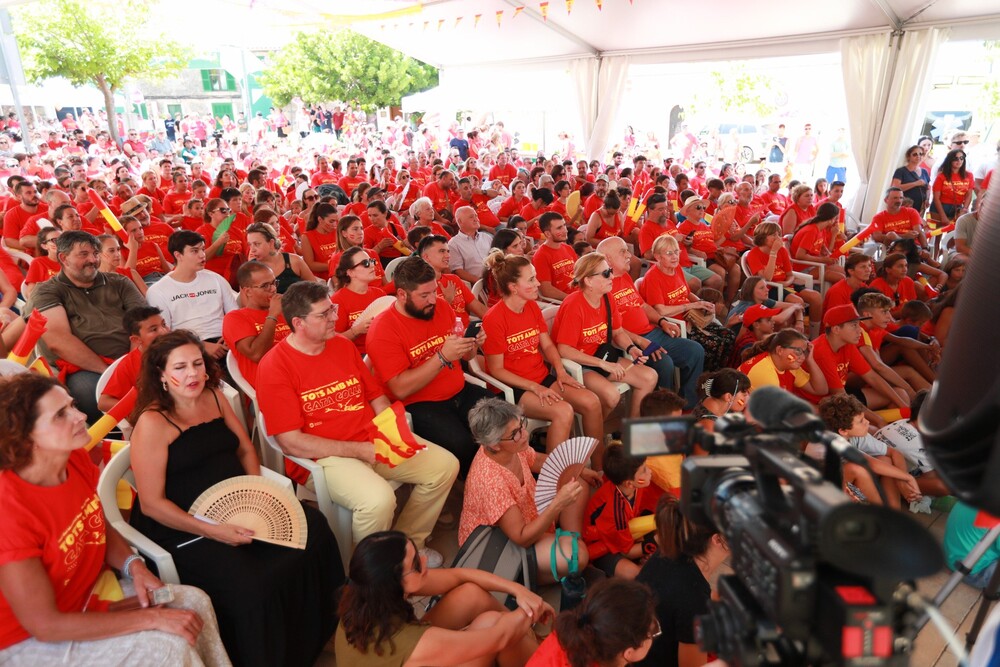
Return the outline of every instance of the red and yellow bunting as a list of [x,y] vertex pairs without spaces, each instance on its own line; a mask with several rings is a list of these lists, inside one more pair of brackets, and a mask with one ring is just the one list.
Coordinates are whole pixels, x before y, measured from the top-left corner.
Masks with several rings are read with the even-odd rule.
[[[421,13],[424,9],[423,5],[419,3],[410,8],[396,12],[390,12],[379,14],[361,15],[354,17],[352,21],[347,21],[347,17],[339,16],[331,17],[341,22],[345,21],[349,23],[371,21],[377,19],[383,20]],[[460,15],[452,17],[434,18],[422,22],[422,29],[426,31],[435,23],[439,32],[448,24],[453,30],[458,28],[467,15]],[[538,15],[543,21],[547,22],[549,17],[550,0],[539,0],[537,4]],[[418,24],[412,21],[404,23],[380,23],[379,27],[383,30],[390,29],[397,29],[405,26],[412,30]],[[511,19],[515,19],[528,8],[534,8],[534,2],[525,5],[513,6],[513,13],[507,15]],[[496,10],[495,17],[498,28],[502,27],[505,10]],[[472,14],[472,28],[477,29],[483,16],[482,13]],[[565,5],[567,16],[572,14],[576,0],[565,0]],[[598,12],[603,11],[604,0],[593,0]],[[634,0],[629,0],[629,5],[634,6]]]

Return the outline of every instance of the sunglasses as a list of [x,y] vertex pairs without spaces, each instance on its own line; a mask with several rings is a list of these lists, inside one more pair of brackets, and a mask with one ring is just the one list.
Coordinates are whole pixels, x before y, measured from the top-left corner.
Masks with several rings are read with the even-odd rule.
[[956,145],[966,145],[970,143],[970,141],[968,140],[962,140],[958,141],[953,141],[952,143]]
[[231,209],[227,207],[221,207],[216,209],[211,213],[222,213],[227,214],[231,212]]
[[366,268],[370,268],[374,265],[376,260],[369,258],[362,260],[356,264],[351,267],[352,268],[362,267]]
[[605,278],[611,278],[613,271],[611,268],[609,268],[603,271],[590,274],[590,277],[598,276],[599,275]]
[[318,199],[318,197],[316,196],[308,196],[303,198],[304,201],[314,201]]

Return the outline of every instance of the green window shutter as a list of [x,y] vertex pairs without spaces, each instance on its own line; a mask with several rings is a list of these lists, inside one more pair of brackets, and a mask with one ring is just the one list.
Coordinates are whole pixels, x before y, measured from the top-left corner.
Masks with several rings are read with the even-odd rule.
[[210,70],[202,69],[201,71],[200,69],[202,81],[204,91],[212,91],[212,83]]
[[226,82],[226,91],[236,91],[236,82],[234,77],[227,71],[225,72]]

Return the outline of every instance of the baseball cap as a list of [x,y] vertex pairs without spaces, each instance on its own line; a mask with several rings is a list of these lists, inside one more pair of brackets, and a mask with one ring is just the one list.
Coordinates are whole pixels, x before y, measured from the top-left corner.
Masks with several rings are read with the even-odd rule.
[[868,320],[872,317],[862,317],[853,305],[849,304],[844,304],[829,309],[825,314],[823,320],[823,326],[826,328],[845,324],[854,321]]
[[754,323],[762,319],[773,317],[781,313],[781,308],[769,308],[761,304],[757,304],[749,307],[744,313],[742,320],[743,326],[748,328]]
[[597,176],[595,180],[598,181],[605,181],[605,182],[609,181],[609,180],[608,176],[604,174],[601,174]]

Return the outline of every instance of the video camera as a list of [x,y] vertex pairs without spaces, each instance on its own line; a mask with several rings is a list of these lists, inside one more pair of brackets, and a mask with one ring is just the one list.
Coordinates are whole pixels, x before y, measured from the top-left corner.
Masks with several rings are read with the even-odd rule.
[[[944,564],[939,544],[918,522],[894,509],[851,502],[840,488],[840,458],[867,466],[864,456],[839,436],[828,432],[808,404],[780,389],[765,386],[752,392],[748,408],[757,423],[750,423],[738,414],[717,419],[714,434],[697,427],[693,418],[643,418],[624,421],[624,446],[633,456],[708,453],[687,458],[682,467],[681,511],[689,521],[720,531],[730,546],[733,575],[719,577],[719,598],[695,624],[700,647],[733,665],[906,665],[918,615],[907,607],[908,581],[938,572]],[[805,441],[826,444],[825,471],[801,453]]]

